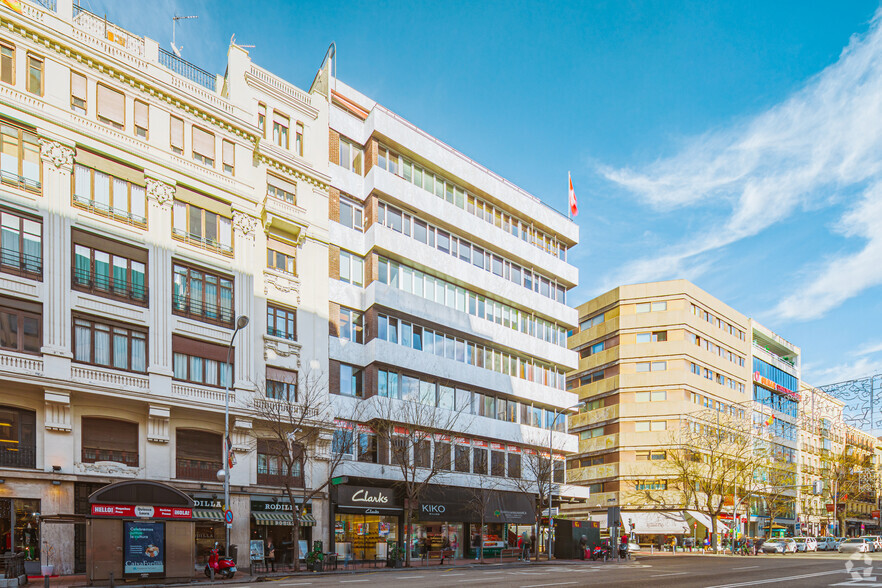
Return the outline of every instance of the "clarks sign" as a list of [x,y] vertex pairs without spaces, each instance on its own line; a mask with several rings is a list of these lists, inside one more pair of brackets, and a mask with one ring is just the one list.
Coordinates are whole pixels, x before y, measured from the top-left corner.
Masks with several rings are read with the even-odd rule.
[[338,506],[382,508],[399,508],[400,506],[395,490],[391,488],[378,488],[341,485],[338,490]]

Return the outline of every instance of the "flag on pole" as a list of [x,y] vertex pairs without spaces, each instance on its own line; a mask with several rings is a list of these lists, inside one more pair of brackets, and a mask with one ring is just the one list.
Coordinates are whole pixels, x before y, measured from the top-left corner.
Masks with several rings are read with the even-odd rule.
[[236,465],[236,458],[233,450],[231,441],[229,435],[226,439],[227,449],[227,458],[229,469]]
[[774,420],[774,415],[770,415],[764,424],[767,426],[771,426],[773,424]]
[[17,13],[22,14],[22,8],[21,3],[17,0],[0,0],[6,6]]
[[574,190],[570,172],[568,172],[569,194],[568,192],[569,200],[569,209],[572,216],[576,216],[578,213],[577,199]]

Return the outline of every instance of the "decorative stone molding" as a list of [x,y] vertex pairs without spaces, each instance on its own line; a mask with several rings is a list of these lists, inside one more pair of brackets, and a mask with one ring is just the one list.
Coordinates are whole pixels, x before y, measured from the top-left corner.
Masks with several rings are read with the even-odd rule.
[[149,408],[147,434],[148,441],[159,443],[169,443],[169,430],[170,408],[165,406],[157,406],[151,405]]
[[70,392],[50,391],[44,391],[44,399],[46,405],[44,427],[49,430],[66,433],[71,433]]
[[38,141],[41,147],[41,159],[52,164],[58,169],[65,167],[69,172],[72,168],[74,159],[74,150],[57,142],[40,137]]
[[266,335],[264,335],[264,360],[269,361],[278,357],[295,357],[297,362],[297,368],[300,369],[300,359],[302,346],[297,343],[284,340]]
[[247,453],[251,447],[250,441],[252,428],[252,421],[248,419],[235,418],[233,425],[233,429],[231,439],[233,451],[239,453]]
[[88,463],[76,462],[74,465],[74,471],[78,474],[94,474],[135,478],[139,477],[143,468],[130,467],[116,462],[102,462]]
[[280,273],[269,271],[264,271],[264,293],[268,295],[272,289],[281,294],[292,294],[296,296],[296,305],[299,306],[301,302],[300,295],[300,280],[292,276],[288,276]]
[[175,186],[152,178],[145,178],[147,199],[161,207],[163,206],[170,207],[173,201],[175,192]]
[[242,236],[253,241],[257,229],[261,222],[256,218],[242,212],[237,211],[233,211],[232,218],[232,225],[235,232],[242,234]]

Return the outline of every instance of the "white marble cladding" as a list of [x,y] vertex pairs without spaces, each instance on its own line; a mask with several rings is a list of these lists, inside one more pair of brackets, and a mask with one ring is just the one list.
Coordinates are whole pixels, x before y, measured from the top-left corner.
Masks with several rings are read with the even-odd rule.
[[464,387],[474,387],[491,390],[525,400],[549,406],[567,407],[578,403],[578,398],[576,394],[530,381],[431,354],[424,351],[418,351],[375,338],[365,345],[356,344],[334,337],[329,337],[329,358],[335,360],[360,366],[365,366],[377,362],[392,366],[416,374],[424,374],[457,382]]
[[460,332],[466,337],[477,343],[483,342],[488,345],[526,355],[574,370],[578,365],[578,353],[568,349],[472,315],[378,282],[374,282],[364,289],[336,280],[329,280],[330,300],[346,307],[361,310],[377,305],[392,309],[396,316],[410,315],[418,324],[432,328],[430,324],[443,325],[441,329]]
[[366,193],[379,192],[381,199],[418,216],[423,220],[446,229],[475,244],[498,253],[515,262],[555,277],[570,288],[578,284],[578,269],[564,261],[450,203],[379,167],[373,167],[364,179]]

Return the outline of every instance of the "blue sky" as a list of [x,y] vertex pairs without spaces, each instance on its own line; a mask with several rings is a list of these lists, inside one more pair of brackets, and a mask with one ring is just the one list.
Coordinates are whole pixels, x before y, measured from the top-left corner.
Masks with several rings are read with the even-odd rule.
[[803,378],[816,385],[882,372],[882,97],[882,29],[875,19],[878,2],[658,1],[392,3],[275,2],[256,0],[240,5],[202,0],[158,0],[145,15],[141,4],[110,0],[82,0],[83,6],[168,47],[172,14],[198,14],[200,19],[181,22],[176,36],[185,58],[210,71],[223,72],[230,37],[249,45],[254,62],[307,89],[331,40],[337,42],[338,77],[562,211],[566,202],[566,174],[571,170],[580,206],[581,243],[569,258],[580,267],[580,286],[569,295],[575,305],[618,284],[684,277],[803,348]]

